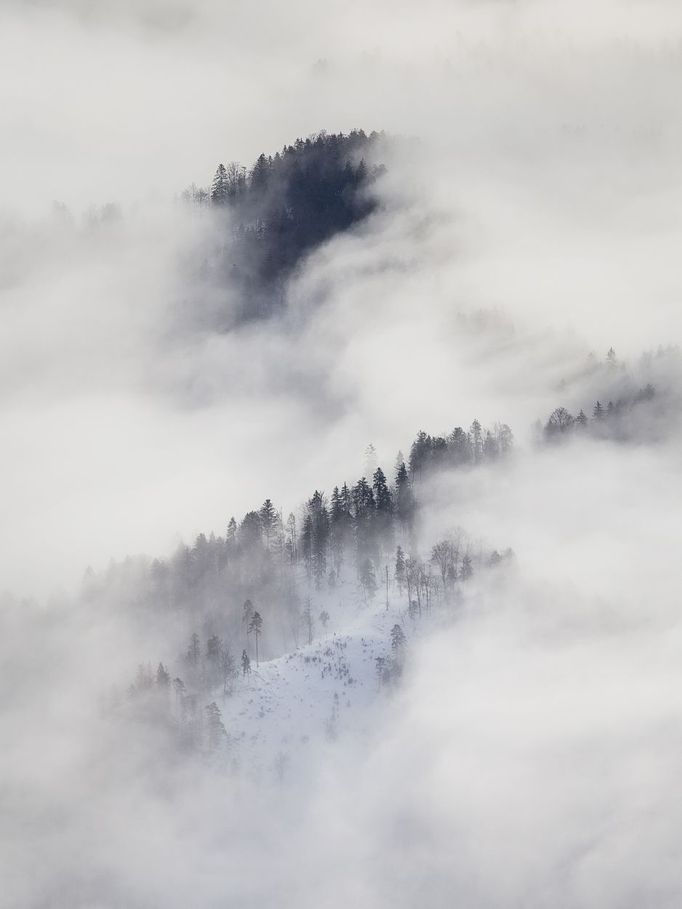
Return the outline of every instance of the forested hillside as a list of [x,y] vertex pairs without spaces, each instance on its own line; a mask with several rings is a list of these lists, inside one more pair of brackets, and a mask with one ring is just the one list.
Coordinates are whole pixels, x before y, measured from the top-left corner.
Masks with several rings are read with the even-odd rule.
[[[168,746],[203,751],[225,750],[235,760],[241,722],[228,703],[264,660],[269,666],[270,685],[283,669],[288,679],[300,662],[300,649],[326,640],[304,658],[313,674],[304,698],[316,701],[316,678],[328,679],[338,700],[337,684],[370,688],[375,677],[380,685],[399,681],[408,625],[415,631],[436,606],[450,614],[473,573],[496,566],[512,556],[508,550],[501,553],[469,538],[463,528],[453,527],[447,535],[433,541],[422,526],[421,491],[430,480],[443,473],[491,468],[512,453],[513,436],[506,424],[486,431],[476,419],[468,432],[459,426],[445,437],[418,433],[406,462],[399,452],[392,477],[386,476],[370,446],[366,455],[371,476],[335,486],[329,495],[316,489],[302,507],[285,515],[269,498],[238,521],[230,517],[224,536],[200,534],[192,547],[182,545],[170,559],[129,559],[99,574],[87,572],[82,597],[90,610],[124,612],[157,643],[147,662],[140,664],[127,689],[122,684],[108,698],[109,709],[124,717],[129,710],[145,724],[162,722],[170,736]],[[228,711],[236,725],[226,729],[222,712]],[[316,713],[319,733],[330,718]],[[372,666],[358,667],[357,659]]]
[[262,153],[249,168],[233,162],[219,164],[210,185],[200,187],[194,184],[183,192],[183,199],[192,206],[210,207],[216,215],[214,250],[206,256],[201,267],[202,279],[237,297],[239,320],[264,317],[281,307],[285,291],[284,283],[304,257],[333,236],[360,223],[376,210],[378,203],[372,188],[385,169],[378,158],[386,141],[384,134],[355,130],[346,135],[321,133],[308,139],[298,139],[273,155]]

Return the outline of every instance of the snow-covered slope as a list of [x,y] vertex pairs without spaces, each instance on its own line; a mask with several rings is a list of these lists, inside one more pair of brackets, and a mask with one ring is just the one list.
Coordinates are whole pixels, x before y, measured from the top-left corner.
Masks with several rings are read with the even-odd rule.
[[284,773],[293,757],[299,763],[306,752],[321,740],[342,736],[350,730],[361,733],[368,722],[369,711],[382,695],[376,660],[390,655],[390,630],[396,623],[405,624],[406,602],[394,595],[387,610],[384,597],[379,594],[367,605],[350,589],[340,592],[343,605],[335,608],[327,632],[319,628],[312,642],[278,658],[252,665],[252,671],[246,676],[240,674],[231,694],[217,693],[215,698],[222,712],[229,743],[227,750],[242,768],[250,768],[256,773]]

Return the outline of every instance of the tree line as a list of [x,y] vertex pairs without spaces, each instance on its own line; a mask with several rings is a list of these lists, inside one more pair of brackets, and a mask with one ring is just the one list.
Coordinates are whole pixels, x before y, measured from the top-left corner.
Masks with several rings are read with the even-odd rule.
[[[127,560],[98,575],[88,571],[82,595],[95,606],[127,607],[155,628],[168,653],[168,628],[187,628],[185,643],[171,660],[177,674],[173,676],[165,663],[141,666],[127,694],[137,706],[150,705],[181,731],[181,740],[195,749],[215,740],[216,711],[205,717],[199,705],[217,691],[229,697],[239,677],[247,680],[262,658],[312,643],[317,626],[325,631],[331,618],[326,609],[313,606],[317,591],[334,589],[341,580],[355,582],[366,604],[384,593],[388,607],[389,589],[407,600],[406,617],[413,622],[430,612],[435,601],[446,603],[456,597],[458,586],[471,580],[475,565],[495,565],[512,554],[476,552],[461,532],[437,542],[425,558],[419,555],[419,490],[428,471],[447,466],[474,467],[491,455],[481,446],[481,461],[422,460],[413,454],[424,449],[424,432],[417,435],[407,463],[399,453],[391,479],[377,465],[370,477],[336,485],[329,496],[316,489],[297,512],[285,517],[269,498],[238,521],[231,517],[224,536],[199,534],[193,546],[181,545],[170,559]],[[392,646],[384,668],[386,678],[396,678],[401,670],[403,647]],[[475,420],[472,431],[464,434],[473,453],[477,438],[488,435]],[[511,450],[511,433],[507,427],[494,432],[506,441],[493,457]],[[446,439],[459,440],[463,431],[454,430]]]
[[619,397],[615,402],[611,400],[604,402],[600,400],[595,401],[588,416],[582,408],[575,415],[563,406],[558,407],[552,412],[542,428],[544,439],[549,442],[558,442],[577,435],[624,440],[632,437],[637,419],[637,412],[640,407],[648,404],[654,400],[657,391],[651,383],[633,393]]

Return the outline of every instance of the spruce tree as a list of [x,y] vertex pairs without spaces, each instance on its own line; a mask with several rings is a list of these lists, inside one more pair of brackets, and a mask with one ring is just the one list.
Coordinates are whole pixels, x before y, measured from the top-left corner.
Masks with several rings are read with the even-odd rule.
[[227,205],[229,194],[229,183],[228,174],[224,164],[220,163],[218,166],[212,182],[210,196],[212,204],[219,206]]
[[266,548],[270,550],[277,518],[277,513],[269,497],[263,504],[259,512],[260,523]]
[[482,428],[480,422],[475,418],[470,427],[469,435],[471,440],[472,455],[474,463],[478,463],[481,461],[483,453]]
[[388,550],[392,545],[393,513],[393,499],[383,471],[379,466],[375,472],[373,478],[373,489],[376,511],[376,529],[383,546]]
[[396,474],[395,487],[395,509],[397,517],[404,529],[409,529],[412,523],[414,514],[414,500],[407,469],[403,461],[399,466]]
[[226,542],[229,547],[233,547],[236,543],[237,529],[237,524],[235,518],[231,517],[227,527],[226,538]]

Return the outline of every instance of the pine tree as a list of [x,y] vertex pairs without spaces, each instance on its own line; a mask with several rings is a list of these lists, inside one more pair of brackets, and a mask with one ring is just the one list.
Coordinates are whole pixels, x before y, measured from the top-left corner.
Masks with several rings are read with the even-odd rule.
[[259,664],[259,638],[262,632],[263,624],[263,620],[259,612],[255,610],[248,627],[249,633],[253,633],[255,641],[257,667]]
[[406,578],[405,575],[406,570],[405,567],[405,559],[403,551],[400,545],[397,546],[396,553],[394,575],[401,596],[404,587]]
[[327,573],[327,558],[330,536],[330,518],[323,494],[316,490],[312,497],[307,504],[307,514],[304,523],[303,536],[304,558],[306,558],[309,569],[315,579],[316,585],[319,588]]
[[308,597],[303,613],[303,621],[307,631],[308,639],[308,644],[311,645],[313,638],[313,631],[314,623],[310,599]]
[[222,162],[218,166],[212,182],[210,196],[212,204],[221,206],[227,204],[229,197],[229,180],[227,170]]
[[421,429],[411,446],[409,460],[409,474],[415,480],[419,480],[427,463],[431,448],[431,438]]
[[337,485],[333,491],[330,504],[330,545],[335,569],[338,575],[341,569],[345,553],[351,542],[353,525],[351,494],[345,482],[340,490]]
[[307,513],[304,518],[301,536],[301,553],[309,578],[312,574],[313,568],[313,519],[311,514]]
[[267,159],[265,155],[261,154],[252,168],[250,176],[250,189],[262,197],[264,196],[267,189],[272,167],[272,161]]
[[406,638],[403,630],[399,624],[395,624],[391,630],[391,647],[394,652],[402,650],[406,644]]
[[237,529],[237,524],[235,518],[231,517],[227,527],[226,538],[226,542],[229,547],[233,547],[236,543]]
[[220,637],[216,635],[212,635],[207,641],[207,650],[206,655],[208,660],[212,662],[217,663],[219,660],[223,645]]
[[376,509],[373,491],[363,476],[355,485],[352,491],[355,531],[356,556],[359,567],[366,558],[371,559],[377,557],[376,538]]
[[398,678],[402,675],[407,640],[403,630],[399,624],[395,624],[392,628],[390,634],[393,657],[390,667],[390,675]]
[[[470,464],[473,460],[473,454],[470,436],[464,431],[462,427],[456,427],[448,437],[448,460],[451,465],[455,467]],[[508,444],[511,446],[511,439]]]
[[298,544],[295,515],[290,513],[286,523],[285,545],[285,549],[288,554],[291,564],[298,562]]
[[476,419],[471,423],[470,434],[472,453],[474,463],[477,463],[481,461],[483,452],[482,441],[482,428],[480,422]]
[[338,572],[341,565],[343,557],[343,534],[342,530],[343,514],[341,496],[338,486],[335,486],[332,493],[330,503],[330,544],[334,566]]
[[269,497],[263,504],[259,512],[260,523],[266,547],[269,550],[270,549],[277,519],[277,513]]
[[247,636],[247,643],[250,626],[255,611],[252,600],[248,599],[243,603],[242,617],[242,621],[245,627]]
[[376,529],[381,542],[387,550],[392,546],[393,510],[393,500],[383,471],[379,466],[373,476],[373,489],[376,511]]
[[156,674],[156,683],[159,688],[168,688],[170,684],[170,676],[168,672],[163,663],[159,662]]
[[215,752],[219,747],[222,741],[227,735],[222,719],[221,711],[215,702],[211,702],[205,709],[206,714],[208,749]]
[[207,683],[209,687],[216,685],[221,677],[221,658],[223,650],[223,643],[221,639],[218,635],[213,635],[208,638],[206,649],[207,679]]
[[245,676],[251,672],[251,666],[249,657],[245,649],[244,649],[242,653],[241,662],[243,674]]
[[403,461],[398,468],[396,475],[395,486],[395,508],[397,517],[404,529],[410,529],[413,520],[414,510],[414,500],[407,469]]
[[255,550],[262,549],[262,531],[260,514],[256,511],[250,511],[244,517],[239,529],[239,543],[241,548],[247,550]]

